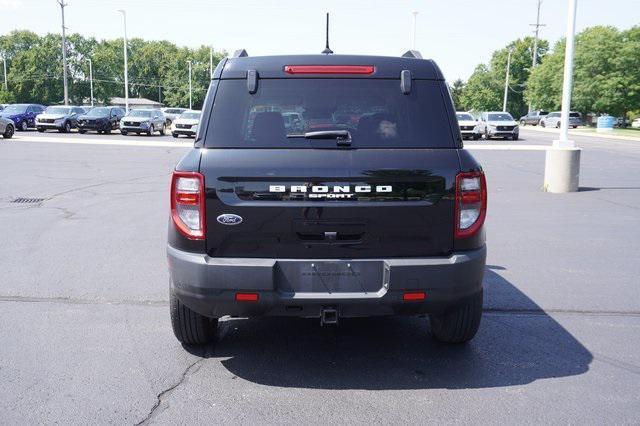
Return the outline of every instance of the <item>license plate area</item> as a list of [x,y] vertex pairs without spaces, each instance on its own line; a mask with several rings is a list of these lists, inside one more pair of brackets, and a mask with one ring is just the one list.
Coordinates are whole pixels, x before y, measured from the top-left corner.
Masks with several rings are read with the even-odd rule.
[[388,271],[385,271],[385,263],[381,261],[296,261],[278,261],[275,279],[278,290],[284,293],[374,293],[383,288],[388,278]]

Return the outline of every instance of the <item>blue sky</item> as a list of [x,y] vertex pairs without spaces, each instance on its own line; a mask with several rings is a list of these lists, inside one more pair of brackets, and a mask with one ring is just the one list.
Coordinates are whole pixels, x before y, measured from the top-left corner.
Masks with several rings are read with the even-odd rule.
[[[122,18],[115,10],[127,9],[129,36],[150,39],[167,39],[180,45],[195,46],[203,44],[230,51],[243,47],[252,55],[294,53],[318,53],[324,48],[324,12],[331,12],[331,47],[337,53],[399,55],[410,47],[412,11],[418,11],[416,47],[425,56],[436,60],[449,80],[468,77],[478,63],[488,61],[493,51],[502,47],[511,40],[531,33],[533,29],[529,24],[535,22],[537,0],[328,0],[317,1],[295,0],[67,0],[66,20],[69,31],[102,38],[122,36]],[[40,34],[60,31],[60,11],[56,0],[0,0],[0,35],[15,29],[29,29]],[[623,29],[640,24],[640,0],[578,0],[578,30],[595,25],[612,25]],[[564,35],[566,24],[567,0],[543,0],[541,19],[547,26],[542,29],[541,36],[553,42]]]

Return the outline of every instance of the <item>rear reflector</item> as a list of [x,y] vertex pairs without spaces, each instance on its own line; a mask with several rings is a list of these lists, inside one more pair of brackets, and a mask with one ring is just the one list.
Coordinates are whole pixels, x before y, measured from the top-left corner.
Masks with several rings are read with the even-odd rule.
[[253,302],[258,301],[259,297],[260,296],[256,293],[236,293],[235,298],[236,301],[251,301]]
[[375,67],[371,65],[288,65],[284,67],[284,71],[289,74],[349,74],[366,75],[374,73]]
[[426,293],[424,292],[407,292],[403,294],[403,300],[406,301],[414,301],[425,300],[426,298]]

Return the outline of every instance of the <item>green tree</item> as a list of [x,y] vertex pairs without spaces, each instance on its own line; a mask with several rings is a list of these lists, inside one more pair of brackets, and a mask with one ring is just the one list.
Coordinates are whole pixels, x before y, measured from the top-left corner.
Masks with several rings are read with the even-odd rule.
[[[624,115],[629,111],[637,109],[640,104],[640,53],[640,27],[634,27],[626,31],[620,31],[613,27],[597,26],[586,29],[576,36],[574,63],[572,109],[583,112],[608,113],[614,115]],[[561,105],[565,44],[565,40],[560,40],[554,47],[553,51],[532,74],[528,82],[527,97],[535,104],[546,109],[559,109]]]
[[456,79],[450,87],[450,91],[456,110],[461,111],[466,109],[461,99],[464,89],[465,83],[460,79]]
[[[531,36],[513,41],[503,48],[494,52],[488,65],[480,64],[469,79],[464,89],[461,99],[466,108],[479,111],[496,110],[501,110],[503,105],[504,87],[509,50],[511,55],[507,110],[515,116],[519,116],[525,113],[528,109],[527,101],[524,97],[524,90],[530,75],[532,63],[534,41]],[[544,40],[538,40],[538,61],[542,60],[548,51],[548,42]]]

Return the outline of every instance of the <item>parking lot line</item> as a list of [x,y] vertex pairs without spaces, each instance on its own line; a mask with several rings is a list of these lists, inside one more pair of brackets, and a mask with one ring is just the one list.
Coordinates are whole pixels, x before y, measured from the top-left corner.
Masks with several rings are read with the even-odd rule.
[[28,142],[51,143],[90,145],[114,145],[125,146],[148,147],[175,147],[184,148],[193,146],[193,140],[189,140],[188,142],[176,140],[169,141],[153,140],[143,141],[137,140],[107,139],[71,138],[39,137],[18,137],[10,140],[15,143]]
[[[19,142],[30,142],[53,143],[70,144],[93,145],[113,145],[143,147],[179,147],[184,148],[193,146],[193,140],[186,141],[174,140],[170,141],[162,140],[135,140],[111,139],[85,138],[30,137],[17,137],[10,141]],[[549,149],[550,145],[504,145],[498,144],[484,145],[471,145],[467,144],[464,149],[473,150],[493,150],[524,151],[543,151]]]

